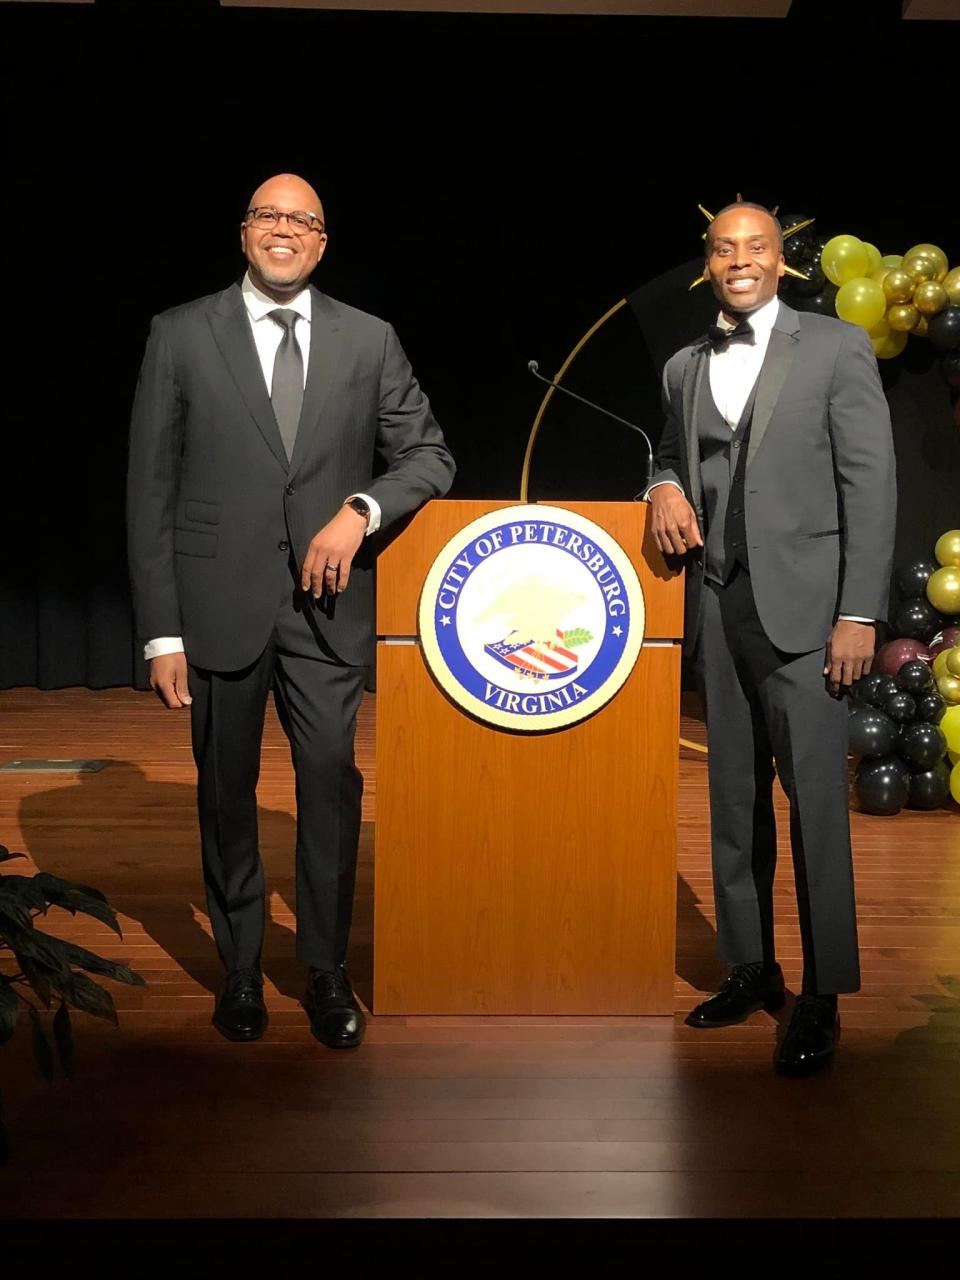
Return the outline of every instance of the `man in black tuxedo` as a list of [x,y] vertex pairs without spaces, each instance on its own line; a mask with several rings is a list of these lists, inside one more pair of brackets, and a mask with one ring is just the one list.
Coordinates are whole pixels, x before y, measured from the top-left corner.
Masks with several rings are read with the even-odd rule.
[[355,721],[374,644],[373,544],[366,539],[448,489],[455,471],[451,454],[391,326],[320,293],[307,283],[327,244],[321,200],[304,180],[286,173],[267,180],[253,195],[239,232],[248,270],[240,284],[158,315],[152,322],[132,416],[128,486],[128,542],[135,612],[154,688],[169,709],[190,706],[203,865],[211,924],[227,976],[212,1021],[229,1040],[256,1040],[266,1028],[260,959],[264,920],[264,881],[258,848],[256,793],[266,701],[271,688],[292,750],[297,796],[297,952],[310,969],[304,1004],[315,1036],[330,1047],[359,1046],[366,1026],[344,968],[354,890],[362,780],[353,760]]
[[701,1028],[731,1026],[758,1010],[784,1004],[784,981],[774,950],[773,885],[777,846],[772,797],[774,763],[790,803],[792,845],[804,963],[803,988],[776,1060],[783,1074],[807,1075],[832,1061],[838,1029],[837,994],[860,988],[847,792],[847,712],[839,693],[869,668],[874,649],[874,621],[885,616],[894,542],[896,491],[890,418],[869,338],[862,329],[833,318],[793,311],[776,297],[784,266],[780,225],[766,209],[741,202],[720,212],[707,231],[706,272],[721,311],[709,334],[672,356],[664,371],[665,424],[649,496],[655,537],[662,552],[686,556],[686,636],[701,671],[707,714],[712,847],[719,948],[733,970],[719,993],[697,1006],[686,1021]]

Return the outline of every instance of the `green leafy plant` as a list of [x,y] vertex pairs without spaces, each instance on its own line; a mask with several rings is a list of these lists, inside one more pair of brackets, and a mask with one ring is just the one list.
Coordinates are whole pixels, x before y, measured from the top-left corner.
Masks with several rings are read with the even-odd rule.
[[584,628],[576,628],[574,629],[565,631],[563,635],[563,643],[568,648],[576,647],[590,642],[593,638],[592,632]]
[[[12,1038],[22,1013],[29,1018],[35,1059],[42,1076],[51,1081],[55,1073],[55,1058],[41,1012],[58,1004],[52,1022],[53,1040],[61,1069],[68,1078],[73,1074],[75,1053],[70,1008],[118,1024],[112,994],[87,974],[101,975],[131,986],[146,986],[143,978],[125,965],[101,957],[77,945],[36,929],[33,921],[54,906],[98,919],[123,937],[115,913],[99,890],[42,872],[30,877],[6,873],[0,876],[0,961],[10,952],[19,971],[0,973],[0,1047]],[[0,1163],[10,1155],[10,1145],[0,1109]],[[21,857],[0,844],[0,863]]]

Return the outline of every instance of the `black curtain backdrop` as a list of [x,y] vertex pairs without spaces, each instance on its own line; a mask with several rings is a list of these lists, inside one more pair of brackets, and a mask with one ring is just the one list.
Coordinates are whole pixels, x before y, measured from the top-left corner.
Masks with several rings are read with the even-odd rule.
[[[460,463],[454,497],[516,497],[524,445],[542,391],[525,369],[531,357],[552,373],[585,330],[619,297],[635,296],[574,363],[568,384],[659,434],[658,371],[667,350],[690,337],[709,298],[685,293],[704,225],[696,203],[715,209],[736,195],[818,214],[818,230],[853,232],[891,252],[932,240],[960,259],[955,197],[957,90],[941,60],[957,24],[898,23],[892,13],[846,31],[820,7],[808,21],[672,20],[234,10],[171,4],[0,4],[0,36],[5,50],[4,425],[0,503],[0,687],[144,684],[130,619],[122,520],[128,412],[151,314],[239,278],[238,222],[250,192],[270,173],[292,169],[314,182],[324,199],[332,240],[315,282],[330,293],[394,322]],[[924,343],[911,341],[911,360],[888,370],[901,475],[900,552],[926,554],[939,531],[960,524],[960,433],[952,424],[949,399]],[[557,399],[545,419],[533,468],[532,497],[631,498],[640,486],[644,459],[640,439]]]

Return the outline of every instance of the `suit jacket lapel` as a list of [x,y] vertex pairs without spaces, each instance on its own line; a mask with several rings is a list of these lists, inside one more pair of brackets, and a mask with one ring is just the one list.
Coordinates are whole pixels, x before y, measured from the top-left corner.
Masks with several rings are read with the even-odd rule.
[[705,347],[694,349],[684,369],[681,387],[683,422],[687,454],[690,495],[694,508],[699,512],[702,502],[702,487],[700,471],[700,450],[698,430],[699,401],[708,362]]
[[331,389],[341,353],[343,340],[341,315],[332,300],[311,287],[311,318],[310,347],[303,404],[290,469],[291,477],[299,468],[308,454],[318,428],[323,408]]
[[776,321],[771,332],[766,355],[758,379],[750,433],[747,461],[749,467],[762,443],[780,395],[798,350],[799,319],[796,312],[781,302]]
[[256,424],[269,448],[285,471],[288,465],[285,451],[264,379],[249,320],[239,284],[234,285],[223,293],[216,307],[209,318],[214,337],[226,364]]

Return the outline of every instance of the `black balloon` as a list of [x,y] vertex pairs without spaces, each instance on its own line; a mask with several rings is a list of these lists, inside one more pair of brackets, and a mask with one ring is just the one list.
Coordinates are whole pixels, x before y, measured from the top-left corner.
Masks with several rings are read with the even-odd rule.
[[908,804],[913,808],[928,810],[939,808],[948,798],[950,790],[950,769],[942,759],[929,770],[911,775],[909,782]]
[[938,724],[946,709],[944,701],[937,690],[932,690],[921,694],[916,700],[916,719],[932,724]]
[[931,770],[938,761],[942,760],[946,750],[946,738],[940,729],[934,724],[922,722],[906,725],[902,731],[898,747],[900,753],[914,769],[920,772]]
[[875,707],[879,706],[879,688],[889,678],[878,672],[871,672],[857,680],[852,687],[852,693],[859,702]]
[[900,689],[916,696],[934,687],[934,677],[928,664],[920,659],[914,659],[902,665],[895,678]]
[[948,352],[942,359],[940,369],[949,386],[960,388],[960,350]]
[[873,707],[862,705],[855,708],[848,721],[849,745],[852,753],[865,758],[877,758],[889,755],[894,749],[898,740],[898,726],[889,716]]
[[838,290],[836,286],[828,282],[820,293],[812,296],[799,296],[795,299],[796,309],[836,317],[835,300]]
[[925,597],[916,597],[901,602],[896,609],[893,621],[893,626],[897,636],[926,642],[943,626],[942,616]]
[[795,294],[800,297],[808,297],[818,295],[823,291],[826,284],[826,277],[818,260],[796,264],[799,270],[803,271],[808,278],[804,280],[792,278],[792,286]]
[[856,793],[861,807],[866,813],[888,816],[898,813],[905,803],[909,794],[909,770],[902,760],[894,756],[889,756],[878,759],[863,760],[857,768],[855,782]]
[[916,714],[916,701],[911,694],[898,690],[883,699],[880,709],[899,724],[907,723],[913,720]]
[[960,349],[960,306],[949,306],[938,314],[929,318],[928,327],[928,335],[931,342],[936,349],[943,352],[955,351]]
[[905,564],[899,567],[896,574],[896,584],[901,597],[909,599],[924,596],[928,579],[940,566],[933,559],[918,559]]

